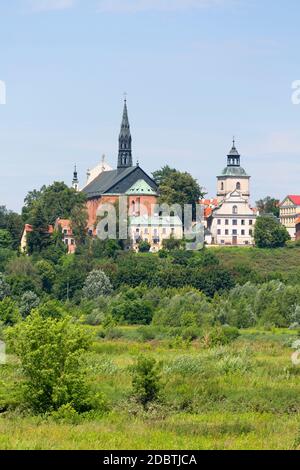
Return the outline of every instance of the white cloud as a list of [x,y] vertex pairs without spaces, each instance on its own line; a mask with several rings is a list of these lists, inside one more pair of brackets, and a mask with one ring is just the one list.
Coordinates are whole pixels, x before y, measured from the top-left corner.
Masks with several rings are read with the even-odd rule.
[[132,13],[148,11],[171,11],[193,9],[197,9],[205,7],[221,6],[230,3],[235,3],[239,0],[99,0],[99,12],[124,13]]
[[30,6],[32,10],[32,11],[39,12],[44,11],[59,10],[63,10],[68,9],[74,6],[75,0],[30,0]]

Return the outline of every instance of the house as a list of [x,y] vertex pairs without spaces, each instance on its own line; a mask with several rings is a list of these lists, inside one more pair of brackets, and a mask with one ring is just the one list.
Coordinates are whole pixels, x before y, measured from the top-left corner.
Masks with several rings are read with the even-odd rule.
[[[56,231],[61,230],[62,234],[62,241],[67,245],[68,249],[68,254],[74,253],[76,249],[76,245],[72,230],[71,223],[70,219],[62,219],[58,218],[54,226],[49,225],[48,230],[48,234],[52,234]],[[33,231],[33,227],[29,224],[25,224],[22,236],[20,245],[20,249],[22,253],[27,253],[27,235]]]
[[148,242],[151,246],[150,252],[157,252],[162,248],[164,239],[168,239],[172,238],[179,239],[183,239],[183,227],[181,219],[177,216],[163,216],[155,215],[151,216],[145,215],[136,215],[130,217],[129,234],[130,238],[132,241],[132,246],[135,251],[138,251],[140,242],[143,241]]
[[300,195],[288,195],[280,204],[280,220],[281,224],[285,226],[290,235],[292,240],[295,240],[296,236],[296,222],[300,215]]

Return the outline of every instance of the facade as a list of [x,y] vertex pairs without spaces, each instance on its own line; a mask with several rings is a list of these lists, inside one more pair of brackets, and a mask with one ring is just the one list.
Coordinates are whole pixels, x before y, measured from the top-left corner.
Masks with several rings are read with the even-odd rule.
[[288,231],[290,235],[292,240],[295,240],[296,236],[296,222],[299,217],[300,213],[300,195],[289,195],[280,203],[280,220],[281,224],[285,226]]
[[217,207],[213,208],[210,216],[208,216],[207,227],[210,231],[212,236],[212,244],[221,245],[238,245],[245,246],[253,244],[254,227],[256,219],[256,214],[249,204],[250,190],[250,178],[240,164],[240,155],[235,146],[235,141],[233,141],[233,145],[231,150],[227,157],[227,166],[223,171],[221,175],[217,177],[217,199],[218,203]]
[[164,239],[169,239],[172,237],[176,239],[183,239],[183,228],[181,219],[177,216],[161,216],[155,215],[151,216],[143,215],[130,216],[130,225],[129,234],[130,238],[133,242],[133,250],[138,251],[140,241],[147,241],[151,246],[150,252],[158,252],[162,247],[162,243]]
[[97,220],[97,211],[100,206],[107,203],[115,204],[119,200],[120,196],[126,196],[128,200],[129,211],[139,212],[148,210],[148,215],[152,215],[152,207],[157,201],[157,195],[158,187],[154,180],[141,168],[139,164],[133,165],[132,148],[132,140],[128,116],[127,103],[125,99],[121,128],[119,136],[119,150],[118,155],[117,168],[113,170],[103,167],[101,172],[97,174],[93,179],[90,177],[87,184],[82,191],[87,195],[88,223],[88,229],[93,234]]

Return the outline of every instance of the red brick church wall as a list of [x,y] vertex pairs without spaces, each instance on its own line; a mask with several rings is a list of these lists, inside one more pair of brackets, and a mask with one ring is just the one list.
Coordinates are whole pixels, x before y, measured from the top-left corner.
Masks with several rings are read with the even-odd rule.
[[[151,195],[143,195],[139,196],[129,196],[128,199],[129,215],[133,215],[133,206],[135,209],[135,215],[137,215],[138,208],[140,208],[139,213],[141,215],[153,215],[153,207],[157,202],[157,196]],[[91,228],[95,226],[97,219],[97,210],[100,205],[109,203],[111,204],[115,204],[119,197],[115,195],[105,195],[105,196],[94,198],[87,201],[88,219],[88,227]]]

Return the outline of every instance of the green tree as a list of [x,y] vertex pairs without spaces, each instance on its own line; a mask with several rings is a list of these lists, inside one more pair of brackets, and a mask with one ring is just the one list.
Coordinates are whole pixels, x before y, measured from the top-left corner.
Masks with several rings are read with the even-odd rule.
[[0,229],[0,248],[12,248],[12,238],[10,232],[6,229]]
[[88,215],[87,210],[85,205],[81,204],[81,205],[77,204],[71,211],[71,224],[74,237],[76,241],[77,246],[83,245],[86,243],[88,235],[87,234],[87,227]]
[[160,375],[156,361],[152,358],[141,356],[137,359],[137,363],[132,369],[132,377],[133,395],[137,401],[141,403],[146,410],[148,406],[151,402],[158,400],[161,389]]
[[11,326],[15,324],[22,319],[18,308],[16,303],[13,299],[9,297],[5,297],[1,302],[0,300],[0,321],[4,323],[4,325]]
[[6,297],[10,295],[10,287],[3,273],[0,272],[0,300],[2,300]]
[[90,397],[82,366],[82,354],[90,347],[90,337],[82,326],[76,325],[69,317],[62,320],[56,320],[49,318],[43,318],[35,311],[31,316],[8,332],[8,342],[21,361],[22,369],[26,379],[24,398],[28,406],[35,412],[40,413],[51,412],[59,409],[64,405],[70,404],[72,408],[79,412],[88,410],[91,406]]
[[180,172],[169,168],[169,167],[165,167],[159,172],[155,172],[154,176],[160,180],[159,191],[159,203],[162,204],[164,203],[169,205],[178,204],[182,207],[186,204],[191,205],[195,214],[196,206],[203,197],[205,193],[196,180],[187,172]]
[[42,284],[43,290],[50,294],[51,291],[55,280],[56,274],[56,272],[53,264],[50,262],[46,260],[41,260],[36,263],[36,267],[38,274],[40,277]]
[[151,247],[150,243],[142,240],[142,242],[141,240],[138,246],[139,246],[139,252],[144,253],[149,253],[149,252],[151,248]]
[[272,214],[276,217],[279,218],[280,213],[280,209],[279,204],[280,206],[280,201],[277,199],[268,196],[256,202],[257,209],[259,210],[260,215],[263,215]]
[[0,229],[6,230],[9,232],[11,239],[11,246],[13,250],[18,250],[24,225],[23,222],[22,217],[18,214],[14,212],[7,210],[5,206],[0,206]]
[[154,172],[153,174],[153,178],[157,184],[159,186],[163,184],[167,179],[172,178],[173,175],[177,173],[177,170],[166,165],[159,170]]
[[38,296],[33,292],[32,291],[28,291],[23,294],[20,300],[19,305],[20,312],[23,318],[27,317],[31,312],[33,309],[37,308],[40,302],[40,300]]
[[272,248],[283,247],[290,238],[290,236],[286,228],[280,224],[276,218],[272,216],[262,216],[257,218],[255,226],[254,237],[255,243],[257,247],[262,248]]
[[43,186],[40,191],[33,191],[28,194],[25,200],[25,205],[23,208],[22,213],[24,221],[27,222],[33,217],[37,206],[40,206],[46,219],[47,224],[54,225],[58,218],[66,219],[70,219],[72,211],[77,206],[82,207],[87,199],[84,193],[75,191],[73,188],[69,188],[64,182],[55,182],[49,186]]
[[94,270],[89,273],[84,284],[83,291],[83,295],[85,298],[94,299],[104,295],[108,295],[112,293],[112,286],[110,280],[106,274],[101,270]]
[[37,253],[41,253],[45,249],[51,244],[51,235],[49,231],[49,225],[43,209],[39,204],[35,206],[31,216],[30,222],[32,226],[32,231],[27,236],[27,249],[29,254]]

